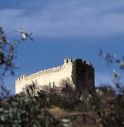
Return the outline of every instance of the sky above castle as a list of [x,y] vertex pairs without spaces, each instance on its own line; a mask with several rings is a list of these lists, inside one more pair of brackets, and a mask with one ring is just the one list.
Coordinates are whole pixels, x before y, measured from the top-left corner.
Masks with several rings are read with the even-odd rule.
[[[17,48],[17,58],[14,62],[21,68],[15,71],[17,76],[13,77],[7,76],[6,78],[6,82],[12,82],[14,85],[14,79],[20,75],[26,73],[32,73],[45,68],[53,67],[58,65],[63,64],[63,59],[67,57],[74,58],[80,58],[85,59],[93,63],[96,69],[96,81],[98,85],[101,82],[109,82],[111,79],[110,71],[111,73],[113,66],[105,66],[105,64],[97,55],[98,50],[102,49],[106,52],[116,53],[121,56],[123,55],[124,39],[124,1],[122,0],[116,1],[118,0],[0,0],[0,24],[5,30],[8,35],[11,39],[19,38],[18,34],[12,31],[22,28],[29,31],[33,33],[34,41],[24,42]],[[13,89],[13,84],[9,88]]]

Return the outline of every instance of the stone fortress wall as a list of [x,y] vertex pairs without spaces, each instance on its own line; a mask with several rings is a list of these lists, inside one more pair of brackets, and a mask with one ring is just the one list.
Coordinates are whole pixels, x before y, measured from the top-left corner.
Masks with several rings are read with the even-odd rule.
[[54,67],[46,70],[40,71],[30,75],[23,75],[16,80],[16,93],[18,93],[22,91],[23,87],[25,87],[25,85],[28,85],[32,83],[32,82],[36,82],[39,86],[42,85],[42,86],[45,85],[51,85],[52,88],[54,86],[52,85],[58,86],[60,83],[62,79],[67,79],[68,77],[71,81],[71,76],[72,64],[73,60],[71,59],[65,59],[64,62],[64,64],[60,66]]
[[[60,84],[63,79],[65,80],[68,79],[72,82],[71,73],[72,73],[72,69],[73,61],[76,59],[72,59],[66,58],[68,59],[64,59],[64,64],[60,66],[51,68],[46,70],[40,71],[30,75],[23,75],[17,79],[15,83],[16,85],[16,86],[15,90],[16,94],[21,92],[26,85],[32,84],[32,82],[36,82],[38,85],[39,86],[50,85],[48,86],[52,87],[56,86],[59,87]],[[88,65],[92,66],[87,62],[85,61],[87,65]]]

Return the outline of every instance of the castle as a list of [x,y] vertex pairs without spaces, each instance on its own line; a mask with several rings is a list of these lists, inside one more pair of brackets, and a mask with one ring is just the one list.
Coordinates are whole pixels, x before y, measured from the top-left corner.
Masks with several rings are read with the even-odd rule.
[[[63,65],[51,68],[49,68],[49,69],[37,72],[30,75],[23,75],[16,80],[15,85],[16,83],[15,90],[16,94],[21,92],[26,85],[32,84],[32,82],[35,82],[39,85],[37,86],[42,86],[47,85],[52,88],[56,86],[56,87],[60,87],[59,86],[62,80],[67,80],[71,82],[73,84],[72,78],[71,74],[72,76],[72,71],[73,63],[75,59],[66,58],[65,60],[64,58],[64,63]],[[84,73],[84,76],[82,77],[83,81],[82,83],[84,86],[85,87],[89,87],[93,88],[94,86],[94,69],[93,65],[86,61],[82,60],[83,65],[85,66],[85,70],[81,73]]]

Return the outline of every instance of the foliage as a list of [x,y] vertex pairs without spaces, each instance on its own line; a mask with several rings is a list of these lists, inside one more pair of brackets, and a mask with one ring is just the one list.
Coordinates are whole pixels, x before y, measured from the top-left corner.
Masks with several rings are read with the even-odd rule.
[[[39,97],[34,94],[35,95],[30,95],[29,92],[25,93],[25,92],[18,95],[14,96],[10,98],[6,101],[4,101],[4,100],[0,102],[0,126],[3,127],[20,127],[18,126],[23,127],[23,126],[30,127],[53,127],[57,125],[58,123],[58,122],[53,116],[49,114],[45,108],[45,103],[43,103],[41,102],[45,100],[42,100],[41,96],[39,96]],[[28,88],[28,91],[32,91],[32,88],[36,87],[33,84],[33,86]],[[27,87],[26,90],[27,92]],[[42,104],[44,105],[41,105]]]
[[[121,88],[120,92],[116,93],[115,89],[111,86],[101,86],[96,88],[96,92],[89,93],[88,97],[83,95],[78,98],[76,93],[75,90],[72,90],[70,95],[70,87],[68,92],[67,94],[67,90],[63,94],[63,90],[58,92],[55,89],[55,92],[49,91],[50,92],[44,91],[39,89],[36,84],[33,83],[33,84],[28,87],[27,85],[23,91],[23,92],[18,95],[16,95],[5,100],[5,99],[1,100],[0,103],[0,123],[1,127],[7,126],[11,127],[12,126],[24,126],[49,127],[59,127],[60,124],[62,124],[61,119],[57,119],[51,114],[50,113],[48,109],[49,109],[54,106],[59,107],[64,110],[70,112],[75,112],[75,113],[71,115],[67,114],[64,119],[70,120],[68,127],[74,125],[74,127],[77,125],[80,127],[82,123],[86,126],[88,125],[96,127],[123,127],[124,125],[124,108],[123,110],[124,104],[124,88]],[[67,83],[66,81],[66,85],[68,85]]]
[[[98,88],[96,94],[91,97],[93,97],[92,102],[93,100],[93,104],[90,104],[95,106],[95,112],[98,116],[98,120],[96,125],[101,126],[107,126],[112,127],[110,126],[117,127],[123,127],[124,125],[124,111],[123,107],[124,105],[124,87],[122,82],[121,84],[121,77],[119,73],[118,72],[114,70],[112,73],[113,81],[113,87],[107,86],[101,87],[99,90]],[[113,64],[118,65],[116,66],[120,68],[119,69],[123,71],[124,60],[122,56],[122,58],[117,57],[117,55],[115,55],[108,53],[103,53],[103,52],[101,49],[98,55],[105,60],[106,63],[110,65]]]
[[16,67],[14,63],[14,60],[16,56],[15,55],[15,49],[17,45],[18,44],[14,41],[10,42],[12,41],[9,41],[2,27],[0,27],[0,72],[1,70],[0,74],[3,75],[4,75],[6,71],[10,71],[11,74],[14,74],[14,68]]
[[5,100],[10,96],[10,92],[9,91],[5,86],[1,85],[0,86],[0,101]]

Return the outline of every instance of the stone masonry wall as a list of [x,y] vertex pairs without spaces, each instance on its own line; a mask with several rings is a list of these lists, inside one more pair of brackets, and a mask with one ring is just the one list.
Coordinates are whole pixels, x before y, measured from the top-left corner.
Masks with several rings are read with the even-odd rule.
[[15,87],[16,93],[18,93],[22,91],[22,90],[25,86],[26,85],[32,84],[32,82],[36,82],[39,86],[48,85],[50,85],[50,87],[53,87],[53,85],[58,86],[59,86],[59,85],[62,80],[63,79],[67,79],[67,78],[71,80],[72,63],[72,62],[69,58],[67,62],[67,59],[66,59],[63,65],[49,69],[42,71],[40,71],[36,73],[29,75],[30,76],[24,75],[22,76],[16,80],[16,89]]
[[[48,86],[51,88],[53,88],[55,86],[59,87],[62,80],[66,80],[67,79],[72,82],[73,85],[73,83],[72,78],[71,78],[73,62],[76,59],[71,59],[67,58],[69,59],[64,59],[64,64],[60,66],[56,67],[41,71],[35,73],[30,75],[23,75],[16,80],[15,85],[16,85],[15,92],[16,94],[21,92],[26,85],[29,85],[33,83],[31,82],[36,82],[38,86],[50,85]],[[88,88],[88,89],[91,88],[91,89],[94,88],[95,81],[94,80],[95,76],[94,75],[94,67],[88,62],[82,60],[82,61],[84,64],[85,68],[84,72],[81,73],[84,73],[83,82],[82,81],[83,88],[84,90]]]

